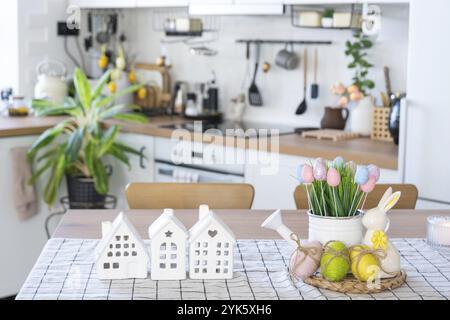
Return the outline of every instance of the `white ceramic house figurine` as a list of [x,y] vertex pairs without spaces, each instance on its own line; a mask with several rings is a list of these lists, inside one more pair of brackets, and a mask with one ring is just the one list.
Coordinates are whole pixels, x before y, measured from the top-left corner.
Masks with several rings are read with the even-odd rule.
[[121,212],[112,223],[110,221],[102,222],[102,238],[97,246],[95,250],[95,260],[98,279],[116,279],[139,278],[146,278],[148,273],[148,266],[149,260],[148,249],[140,237],[139,234],[123,212]]
[[185,227],[175,216],[172,209],[165,209],[162,215],[151,224],[148,231],[151,242],[151,280],[177,280],[186,279],[186,249],[188,233]]
[[400,258],[398,251],[396,248],[384,233],[389,229],[389,220],[386,214],[398,201],[402,193],[398,192],[392,193],[392,188],[388,188],[381,199],[377,207],[369,210],[365,213],[362,222],[367,230],[363,242],[364,244],[377,249],[380,247],[385,251],[386,256],[380,260],[382,270],[380,270],[380,278],[387,278],[395,276],[397,273],[401,271]]
[[191,279],[231,279],[233,276],[233,259],[235,238],[233,233],[230,229],[214,212],[210,211],[208,205],[201,205],[199,209],[199,220],[189,231],[189,275]]

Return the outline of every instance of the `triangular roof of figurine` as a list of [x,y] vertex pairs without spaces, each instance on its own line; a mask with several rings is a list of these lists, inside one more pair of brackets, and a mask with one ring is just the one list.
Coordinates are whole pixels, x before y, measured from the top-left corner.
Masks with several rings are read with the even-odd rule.
[[172,222],[184,233],[186,238],[187,238],[188,234],[188,232],[186,228],[180,220],[173,214],[173,210],[165,210],[164,213],[159,216],[150,226],[148,230],[149,236],[150,239],[156,235],[171,222]]
[[189,231],[189,240],[190,242],[195,241],[196,238],[206,229],[207,229],[211,221],[215,221],[218,225],[222,227],[232,243],[236,242],[234,234],[231,229],[227,226],[219,216],[212,211],[208,211],[210,212],[206,214],[202,217],[201,216],[199,220]]
[[126,215],[122,212],[120,212],[113,222],[110,229],[107,234],[103,236],[95,250],[95,259],[97,260],[103,252],[108,246],[112,238],[117,231],[120,227],[123,223],[135,237],[137,246],[140,246],[145,253],[148,258],[149,256],[147,248],[139,234],[139,233],[128,219]]

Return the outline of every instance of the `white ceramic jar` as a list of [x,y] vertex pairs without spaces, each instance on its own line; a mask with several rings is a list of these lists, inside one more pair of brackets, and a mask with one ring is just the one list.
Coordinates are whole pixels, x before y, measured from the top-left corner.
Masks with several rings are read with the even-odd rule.
[[316,240],[320,242],[324,245],[329,241],[336,240],[342,241],[347,246],[357,245],[362,243],[363,231],[362,218],[363,214],[361,213],[355,216],[347,217],[337,217],[321,216],[315,215],[308,211],[309,221],[309,240],[311,241]]

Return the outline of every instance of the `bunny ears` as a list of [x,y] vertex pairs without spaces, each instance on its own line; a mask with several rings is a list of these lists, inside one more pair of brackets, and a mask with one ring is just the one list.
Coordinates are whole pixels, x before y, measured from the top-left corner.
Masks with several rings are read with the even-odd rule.
[[383,211],[386,212],[393,208],[400,198],[401,196],[401,192],[399,191],[392,193],[392,187],[389,187],[385,192],[380,201],[378,205],[378,208]]

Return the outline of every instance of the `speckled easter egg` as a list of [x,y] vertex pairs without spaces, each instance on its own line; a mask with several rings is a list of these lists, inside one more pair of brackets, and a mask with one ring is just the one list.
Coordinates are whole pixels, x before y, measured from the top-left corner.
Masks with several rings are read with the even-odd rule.
[[311,254],[305,255],[304,251],[296,250],[292,255],[290,261],[289,267],[290,273],[298,279],[302,279],[303,280],[313,275],[317,271],[322,253],[322,244],[318,241],[303,242],[302,245],[305,249],[311,248],[315,248],[314,252],[308,250]]
[[332,167],[328,170],[327,177],[327,183],[332,187],[334,187],[338,186],[341,180],[340,174],[339,174],[338,170]]
[[324,162],[321,158],[318,158],[315,162],[313,171],[314,177],[317,180],[322,181],[326,179],[327,175],[327,170],[326,166]]
[[301,176],[304,184],[305,183],[312,183],[314,180],[313,170],[311,166],[306,164],[305,164],[302,169],[302,173]]

